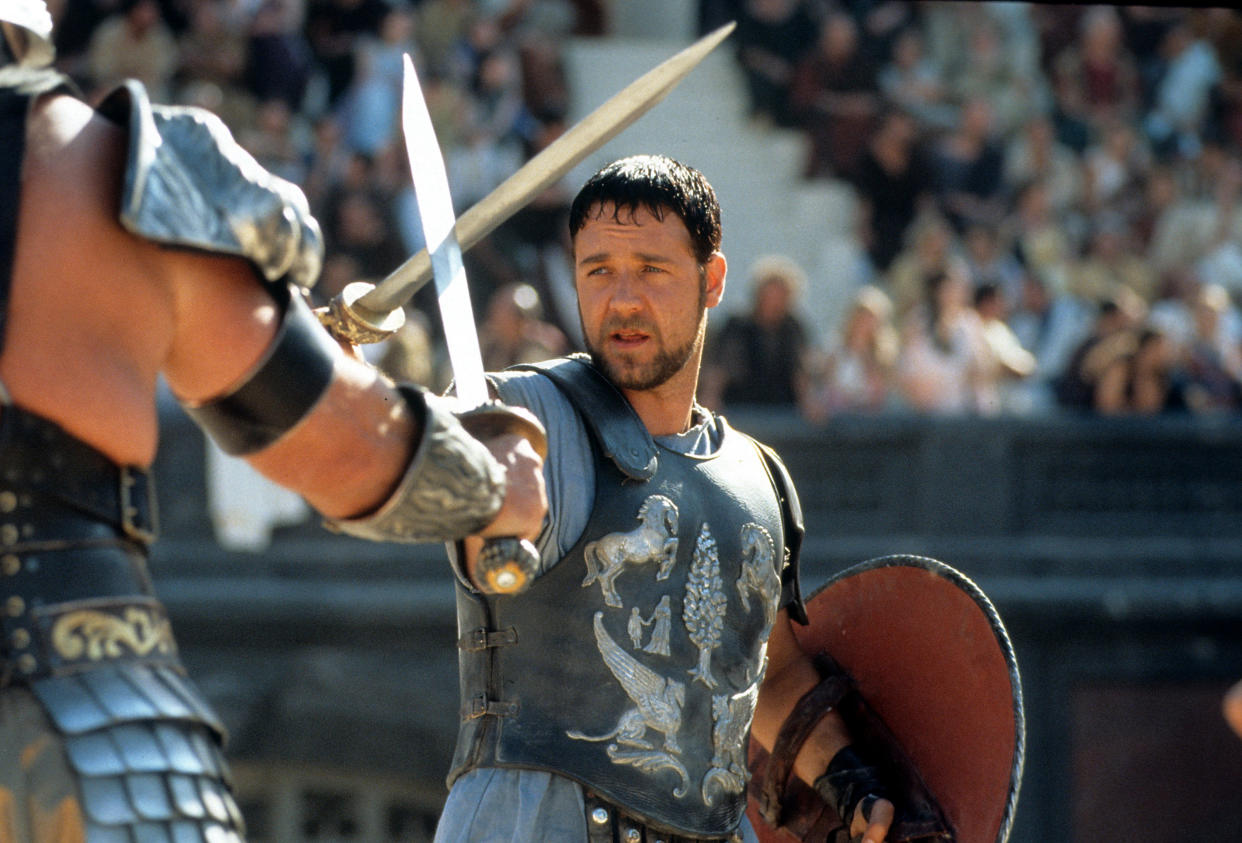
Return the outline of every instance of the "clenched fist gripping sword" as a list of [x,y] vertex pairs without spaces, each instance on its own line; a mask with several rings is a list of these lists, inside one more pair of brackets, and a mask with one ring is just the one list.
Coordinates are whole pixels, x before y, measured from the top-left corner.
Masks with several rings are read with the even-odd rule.
[[[525,436],[542,456],[546,454],[546,433],[531,414],[490,401],[462,259],[462,250],[475,244],[582,160],[664,98],[734,27],[731,23],[706,36],[634,81],[541,152],[456,221],[443,159],[411,58],[405,55],[402,124],[426,246],[377,285],[355,281],[334,298],[320,318],[335,336],[353,343],[378,342],[400,328],[404,320],[402,305],[430,279],[434,280],[458,398],[465,410],[459,415],[465,428],[481,439],[512,432]],[[483,591],[513,594],[526,588],[537,571],[538,555],[530,541],[509,537],[488,539],[478,557],[474,576]]]

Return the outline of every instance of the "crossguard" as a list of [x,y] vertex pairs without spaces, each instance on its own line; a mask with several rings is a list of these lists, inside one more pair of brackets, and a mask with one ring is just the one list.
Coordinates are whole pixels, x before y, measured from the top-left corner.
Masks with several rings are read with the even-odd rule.
[[406,320],[403,309],[398,307],[387,313],[380,313],[358,303],[360,299],[376,287],[372,283],[357,280],[345,286],[342,291],[332,298],[326,308],[316,310],[319,320],[335,338],[356,345],[371,344],[381,342],[401,328]]
[[[539,555],[534,545],[528,540],[510,536],[487,538],[476,559],[474,575],[481,590],[493,594],[517,594],[527,589],[538,572]],[[527,439],[542,459],[547,457],[546,431],[536,417],[524,408],[512,407],[496,402],[489,402],[458,415],[464,428],[478,439],[484,440],[508,433],[515,433]]]

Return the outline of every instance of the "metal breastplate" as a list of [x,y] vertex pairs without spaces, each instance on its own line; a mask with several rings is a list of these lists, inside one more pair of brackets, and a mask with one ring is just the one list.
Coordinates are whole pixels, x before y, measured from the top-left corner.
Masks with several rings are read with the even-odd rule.
[[772,483],[753,440],[729,428],[713,458],[690,458],[660,448],[653,477],[641,483],[628,479],[594,442],[597,476],[595,506],[583,536],[565,558],[521,595],[486,599],[458,586],[463,712],[452,778],[476,766],[536,767],[562,773],[656,826],[687,835],[724,837],[736,829],[745,806],[747,737],[766,661],[766,643],[780,602],[780,567],[784,557],[781,514]]

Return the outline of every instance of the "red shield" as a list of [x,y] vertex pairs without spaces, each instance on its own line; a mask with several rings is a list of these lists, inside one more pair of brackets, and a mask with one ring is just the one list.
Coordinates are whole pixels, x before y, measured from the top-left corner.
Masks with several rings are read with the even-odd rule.
[[[999,615],[983,592],[961,572],[933,559],[911,556],[888,556],[858,564],[833,577],[806,601],[810,625],[793,627],[801,647],[809,656],[827,652],[855,682],[861,698],[892,735],[948,821],[958,843],[1004,843],[1013,819],[1024,756],[1024,722],[1019,674],[1012,647]],[[752,797],[748,813],[763,843],[794,840],[824,823],[806,820],[778,830],[764,823]],[[751,740],[752,770],[759,779],[766,753]]]

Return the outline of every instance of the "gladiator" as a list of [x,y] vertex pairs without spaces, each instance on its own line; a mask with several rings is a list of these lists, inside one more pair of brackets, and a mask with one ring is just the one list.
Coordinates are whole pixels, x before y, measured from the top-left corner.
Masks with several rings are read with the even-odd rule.
[[147,570],[148,550],[158,532],[151,467],[158,435],[157,384],[162,378],[192,418],[226,451],[304,497],[340,532],[379,541],[440,542],[471,536],[536,536],[545,511],[540,456],[516,433],[478,439],[466,432],[448,403],[408,384],[393,383],[329,335],[307,302],[322,261],[321,236],[300,189],[263,170],[209,111],[153,104],[141,84],[125,82],[89,106],[67,78],[52,70],[52,20],[42,0],[8,0],[0,5],[0,503],[0,839],[8,843],[108,843],[116,840],[241,841],[245,834],[226,763],[222,723],[179,662],[177,642]]

